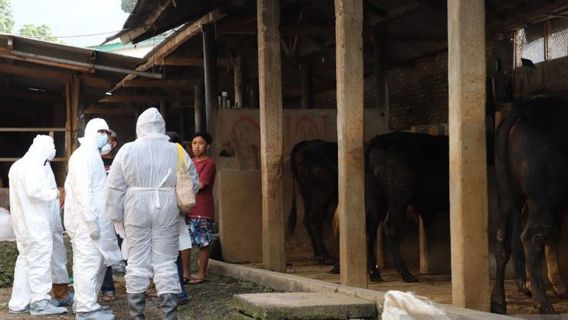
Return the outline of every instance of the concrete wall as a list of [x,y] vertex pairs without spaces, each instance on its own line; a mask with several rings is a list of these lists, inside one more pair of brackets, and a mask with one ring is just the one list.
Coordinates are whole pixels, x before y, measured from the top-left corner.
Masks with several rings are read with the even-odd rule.
[[[260,167],[260,131],[258,109],[220,109],[217,115],[217,127],[215,151],[219,179],[216,183],[217,218],[220,223],[220,234],[225,258],[233,262],[260,261],[261,257],[259,251],[244,249],[241,253],[232,245],[237,242],[239,248],[260,248],[261,235],[254,232],[261,230],[261,211],[260,178],[257,171]],[[293,146],[300,141],[318,138],[333,141],[337,141],[336,120],[336,110],[324,110],[318,109],[296,110],[284,110],[284,162],[283,167],[285,215],[287,220],[292,204],[292,177],[290,171],[289,154]],[[303,208],[300,195],[298,193],[298,224],[294,235],[287,235],[286,244],[287,258],[294,260],[312,259],[313,253],[306,229],[302,224]],[[380,115],[376,109],[365,109],[365,139],[369,140],[376,135],[383,132],[377,125]],[[324,237],[328,250],[334,254],[338,253],[338,244],[331,231],[330,221],[326,221]],[[243,236],[234,238],[230,233],[236,221],[259,225],[248,225],[249,235],[243,230],[234,231]]]

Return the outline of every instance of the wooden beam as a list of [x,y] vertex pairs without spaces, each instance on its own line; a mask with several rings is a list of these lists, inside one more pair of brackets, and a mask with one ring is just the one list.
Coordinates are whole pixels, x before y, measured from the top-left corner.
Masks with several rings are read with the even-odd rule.
[[68,72],[60,72],[48,70],[44,70],[32,67],[22,66],[16,65],[0,64],[0,73],[32,78],[37,78],[50,79],[65,82],[71,80],[72,74]]
[[91,107],[84,110],[84,114],[95,115],[106,115],[121,116],[119,115],[132,116],[135,112],[136,111],[130,108],[111,108],[95,107]]
[[78,77],[80,79],[81,83],[88,87],[100,88],[101,89],[110,90],[112,87],[113,83],[114,82],[109,80],[89,75],[80,74]]
[[158,5],[155,7],[154,11],[147,14],[145,19],[141,26],[128,31],[120,36],[120,39],[123,44],[125,44],[131,41],[137,37],[141,35],[150,29],[154,27],[154,24],[158,18],[167,7],[171,4],[172,0],[167,0],[161,3],[157,1]]
[[172,100],[176,97],[170,96],[148,95],[120,95],[114,94],[114,95],[103,97],[98,103],[108,103],[131,102],[158,102],[162,100]]
[[21,98],[26,99],[43,102],[55,103],[64,101],[63,97],[59,94],[55,94],[43,92],[39,92],[30,90],[17,89],[11,88],[0,88],[0,97]]
[[257,0],[258,55],[259,71],[260,110],[261,171],[263,228],[262,239],[263,264],[265,268],[280,272],[286,272],[283,190],[282,170],[283,162],[283,123],[281,65],[279,24],[280,16],[280,1],[266,0]]
[[160,88],[165,88],[163,87],[172,88],[178,88],[187,89],[194,85],[201,83],[201,79],[195,80],[173,79],[162,80],[142,79],[134,79],[132,80],[127,80],[122,83],[123,87],[135,88],[137,87]]
[[[146,62],[135,69],[138,71],[145,71],[158,63],[175,51],[178,47],[184,43],[189,39],[201,33],[203,25],[215,22],[227,16],[219,10],[214,10],[203,16],[194,22],[186,24],[165,40],[157,47],[146,61]],[[134,79],[137,75],[130,74],[124,78],[121,82],[116,85],[115,88],[121,87],[123,82]]]
[[351,286],[367,288],[367,271],[365,213],[364,136],[363,130],[364,126],[363,116],[364,112],[363,89],[364,85],[363,52],[363,5],[361,1],[343,0],[335,0],[336,34],[336,64],[337,98],[338,164],[338,207],[340,226],[340,276],[341,284]]
[[[176,66],[199,66],[199,67],[203,66],[203,58],[197,57],[188,58],[172,57],[167,57],[167,58],[156,61],[155,65]],[[232,67],[232,63],[231,63],[230,59],[222,58],[217,58],[218,65],[226,67]]]
[[146,63],[145,63],[136,69],[140,71],[144,71],[154,65],[155,61],[159,61],[171,54],[181,45],[191,38],[200,34],[203,26],[212,23],[225,17],[225,14],[220,12],[219,10],[215,10],[203,16],[193,23],[187,24],[177,31],[170,37],[163,42],[163,45],[159,46],[152,56],[148,58]]
[[487,197],[487,179],[485,119],[486,85],[486,40],[484,0],[456,0],[448,2],[448,72],[449,96],[450,187],[452,298],[455,306],[488,311],[490,306],[489,269],[487,217],[488,208]]

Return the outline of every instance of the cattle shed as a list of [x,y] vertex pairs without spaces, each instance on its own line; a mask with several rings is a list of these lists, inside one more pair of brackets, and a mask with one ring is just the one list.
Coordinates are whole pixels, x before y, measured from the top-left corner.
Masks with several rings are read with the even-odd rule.
[[[101,116],[126,140],[133,138],[134,119],[145,107],[157,105],[166,119],[167,129],[179,131],[187,141],[193,131],[206,130],[214,134],[212,153],[217,163],[216,201],[221,241],[225,261],[237,263],[260,262],[263,268],[286,273],[286,263],[304,262],[313,256],[308,234],[301,225],[294,236],[285,233],[285,221],[291,206],[292,180],[288,155],[295,144],[305,139],[323,139],[338,142],[340,239],[335,241],[327,224],[324,233],[327,246],[337,253],[342,268],[338,283],[367,289],[363,156],[365,142],[377,134],[402,130],[450,136],[450,218],[442,219],[433,235],[408,236],[402,250],[422,273],[451,272],[451,302],[458,306],[488,311],[490,294],[490,239],[493,235],[491,213],[494,207],[491,169],[486,166],[485,131],[492,132],[513,99],[521,99],[536,93],[564,96],[568,88],[564,70],[568,62],[567,27],[568,5],[565,1],[493,0],[368,0],[360,1],[338,0],[231,0],[207,1],[139,0],[121,32],[108,39],[136,43],[170,30],[174,31],[127,74],[113,73],[110,87],[106,87],[97,98],[82,103],[85,118]],[[419,219],[409,219],[408,229],[418,235]],[[562,256],[561,265],[568,264],[568,257]],[[383,263],[388,266],[390,258],[385,254]],[[567,252],[564,238],[561,252]]]
[[[403,246],[403,253],[422,273],[452,272],[452,300],[455,305],[484,310],[489,309],[490,273],[494,259],[489,250],[494,231],[491,224],[495,205],[492,169],[486,166],[485,132],[492,132],[514,99],[519,100],[536,93],[564,96],[567,90],[563,66],[568,63],[566,38],[568,4],[563,1],[514,1],[510,0],[466,1],[422,0],[386,1],[381,0],[349,1],[286,0],[282,1],[231,0],[210,2],[148,1],[140,0],[121,32],[109,39],[137,43],[168,30],[174,30],[170,36],[147,55],[136,71],[162,73],[162,80],[145,80],[132,74],[125,77],[113,88],[112,95],[92,106],[103,116],[106,109],[116,112],[140,112],[141,104],[158,104],[167,120],[168,130],[178,130],[186,140],[192,131],[207,130],[214,135],[213,155],[219,168],[216,194],[221,243],[225,260],[236,263],[259,262],[266,269],[285,272],[287,263],[312,259],[312,247],[305,228],[299,227],[294,236],[285,233],[285,221],[291,205],[292,183],[289,160],[290,149],[301,140],[323,139],[339,142],[339,212],[341,219],[340,240],[335,240],[327,223],[323,235],[329,248],[337,253],[341,264],[340,283],[367,288],[365,241],[363,151],[365,142],[375,135],[399,130],[450,136],[450,219],[442,217],[431,235],[421,229],[421,222],[411,214],[407,227],[411,232]],[[386,266],[392,263],[386,253],[382,262]],[[561,257],[564,266],[568,257]]]

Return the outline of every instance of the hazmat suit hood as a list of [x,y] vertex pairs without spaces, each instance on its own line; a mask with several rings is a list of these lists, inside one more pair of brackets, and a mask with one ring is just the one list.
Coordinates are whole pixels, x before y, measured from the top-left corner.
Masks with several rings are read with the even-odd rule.
[[47,160],[51,161],[55,155],[55,148],[53,138],[49,136],[45,135],[38,135],[34,138],[33,142],[25,156],[25,157],[29,158],[33,158],[43,163]]
[[78,139],[81,144],[96,144],[96,138],[98,130],[104,130],[109,131],[109,127],[105,120],[100,118],[94,118],[89,121],[86,125],[84,135],[83,137]]
[[144,111],[138,118],[136,126],[136,130],[137,138],[144,138],[149,137],[169,141],[169,137],[165,133],[165,122],[162,116],[156,108],[152,107]]

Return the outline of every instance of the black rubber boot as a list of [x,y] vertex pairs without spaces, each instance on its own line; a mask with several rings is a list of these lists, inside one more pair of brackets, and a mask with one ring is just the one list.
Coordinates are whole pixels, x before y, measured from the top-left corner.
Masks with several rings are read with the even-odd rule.
[[144,311],[146,294],[147,293],[144,292],[140,293],[129,293],[127,294],[129,306],[130,315],[132,320],[145,320]]
[[160,295],[160,297],[162,304],[162,309],[164,313],[165,318],[163,319],[168,320],[176,320],[178,319],[177,315],[178,295],[174,293],[167,293]]

